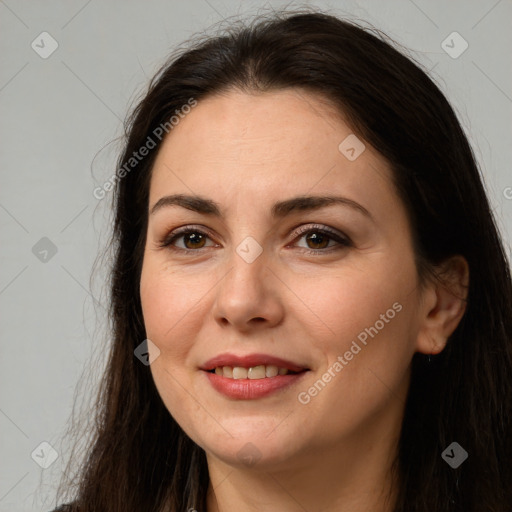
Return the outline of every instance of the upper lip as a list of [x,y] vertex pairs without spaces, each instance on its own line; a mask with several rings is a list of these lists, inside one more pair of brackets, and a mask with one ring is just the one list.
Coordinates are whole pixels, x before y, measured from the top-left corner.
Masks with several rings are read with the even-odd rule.
[[248,368],[263,365],[273,365],[281,368],[285,368],[294,372],[300,372],[309,369],[306,367],[298,364],[281,358],[266,354],[250,354],[241,356],[227,353],[213,357],[200,367],[201,370],[209,371],[219,367],[227,366],[234,367],[244,367]]

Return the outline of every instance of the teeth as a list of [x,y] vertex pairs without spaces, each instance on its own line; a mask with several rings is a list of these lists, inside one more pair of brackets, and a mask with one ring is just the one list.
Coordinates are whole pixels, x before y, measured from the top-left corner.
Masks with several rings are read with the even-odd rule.
[[246,379],[248,376],[248,370],[247,368],[239,367],[234,367],[233,370],[233,379]]
[[251,379],[260,379],[265,378],[265,367],[264,365],[260,365],[258,366],[249,368],[248,373],[248,378]]
[[268,365],[270,366],[266,366],[265,373],[266,377],[274,377],[278,375],[278,367],[273,365]]
[[215,374],[221,376],[237,380],[240,379],[249,379],[254,380],[274,377],[280,375],[285,375],[289,373],[288,369],[284,368],[279,368],[274,365],[260,365],[248,368],[240,367],[233,367],[227,366],[215,368]]

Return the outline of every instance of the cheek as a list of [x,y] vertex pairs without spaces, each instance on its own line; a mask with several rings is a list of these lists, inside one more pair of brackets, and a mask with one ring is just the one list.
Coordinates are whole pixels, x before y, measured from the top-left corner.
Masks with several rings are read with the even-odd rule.
[[324,325],[329,328],[329,334],[319,338],[317,348],[323,352],[324,365],[313,379],[303,388],[302,403],[309,401],[309,406],[320,418],[325,411],[330,411],[324,421],[338,428],[341,421],[363,421],[364,417],[381,408],[390,399],[390,390],[395,393],[402,389],[414,350],[414,305],[418,297],[414,292],[415,272],[414,266],[404,262],[401,272],[388,272],[385,265],[368,267],[365,274],[348,273],[324,283],[325,293],[316,295],[311,304],[311,309],[319,313]]
[[[339,406],[338,412],[329,416],[330,421],[341,421],[341,416],[350,410],[360,421],[368,411],[379,409],[388,399],[389,390],[396,390],[402,387],[414,350],[414,305],[417,298],[414,286],[416,276],[414,263],[403,260],[399,272],[389,264],[369,265],[365,268],[366,272],[347,272],[342,276],[333,276],[329,279],[319,279],[315,295],[310,292],[308,320],[303,323],[309,328],[308,337],[314,341],[316,351],[321,354],[322,364],[317,373],[301,390],[308,395],[302,396],[304,401],[311,399],[310,407],[320,415],[327,409],[326,405]],[[305,296],[306,288],[297,291]]]
[[[147,258],[144,262],[141,277],[140,290],[143,315],[147,338],[157,345],[160,351],[159,357],[152,362],[150,368],[156,388],[167,409],[182,428],[189,432],[196,432],[193,420],[200,413],[198,404],[186,390],[191,389],[190,375],[187,369],[187,358],[193,346],[200,324],[196,311],[205,292],[199,285],[199,278],[195,276],[180,276],[154,259]],[[205,280],[203,275],[201,287],[205,286]]]
[[141,301],[144,321],[147,337],[159,347],[162,357],[171,361],[182,361],[188,352],[193,341],[193,335],[200,327],[199,317],[197,312],[201,305],[201,300],[208,288],[205,282],[205,275],[201,279],[197,276],[178,274],[153,261],[144,262],[141,278]]
[[293,292],[304,300],[302,320],[311,331],[310,336],[315,337],[315,332],[319,343],[323,339],[327,349],[339,351],[350,345],[351,341],[358,338],[363,341],[377,330],[379,337],[397,337],[405,315],[404,312],[411,301],[410,283],[414,281],[414,273],[403,266],[401,273],[389,273],[384,264],[380,271],[376,265],[367,267],[364,272],[345,272],[341,275],[326,276],[314,281],[314,288],[312,280],[297,282]]

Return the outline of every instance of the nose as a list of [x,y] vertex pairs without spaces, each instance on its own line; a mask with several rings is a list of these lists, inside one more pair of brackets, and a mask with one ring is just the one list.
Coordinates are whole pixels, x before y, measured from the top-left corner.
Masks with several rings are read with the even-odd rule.
[[229,269],[217,286],[215,299],[212,307],[215,320],[220,323],[222,327],[231,326],[242,332],[248,332],[255,329],[263,329],[279,325],[284,317],[283,290],[284,285],[275,272],[268,266],[271,264],[264,251],[253,261],[244,259],[238,252],[234,251],[228,262]]

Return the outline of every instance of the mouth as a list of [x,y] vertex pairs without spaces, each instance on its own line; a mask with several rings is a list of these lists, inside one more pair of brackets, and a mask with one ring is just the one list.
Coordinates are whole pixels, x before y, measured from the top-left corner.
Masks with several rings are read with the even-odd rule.
[[231,399],[254,399],[264,397],[288,387],[303,377],[310,369],[297,363],[268,355],[260,354],[254,354],[246,356],[235,356],[228,353],[211,359],[199,369],[204,371],[210,383],[216,391]]
[[246,379],[257,380],[267,378],[271,378],[290,374],[291,375],[297,374],[307,370],[305,369],[299,372],[290,370],[288,368],[280,367],[273,365],[258,365],[247,368],[240,366],[218,366],[208,372],[217,374],[216,375],[235,380]]
[[232,354],[226,353],[217,356],[207,361],[200,369],[228,378],[241,379],[247,378],[252,379],[272,378],[278,375],[284,375],[294,373],[298,373],[309,370],[309,368],[298,363],[274,356],[266,354],[251,354],[240,356]]

